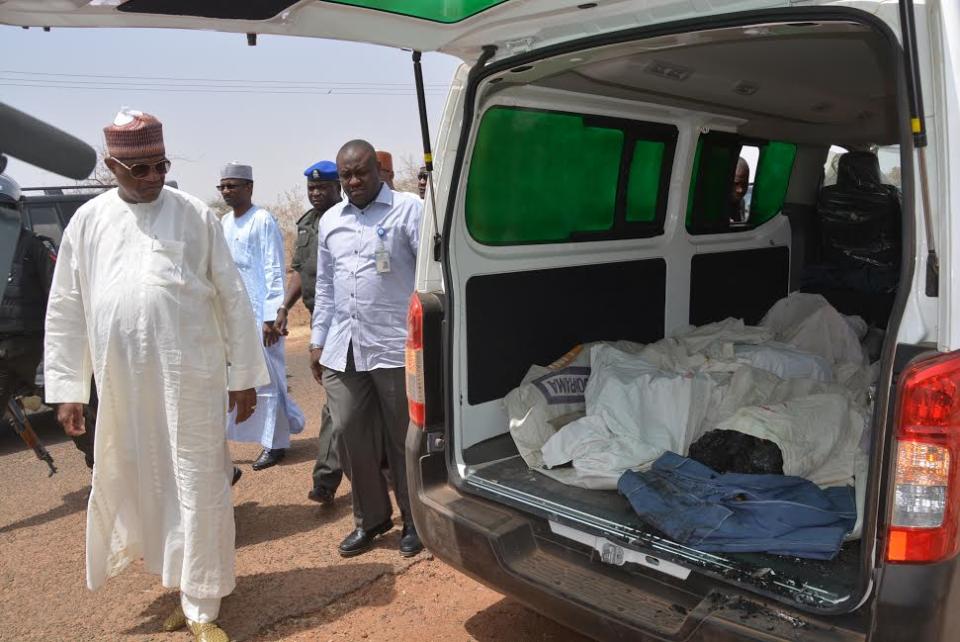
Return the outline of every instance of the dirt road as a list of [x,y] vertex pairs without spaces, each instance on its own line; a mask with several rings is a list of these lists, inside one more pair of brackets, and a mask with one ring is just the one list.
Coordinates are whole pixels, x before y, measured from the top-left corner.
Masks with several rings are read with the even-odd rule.
[[[425,554],[406,561],[398,555],[399,528],[379,540],[376,550],[346,561],[336,554],[336,545],[352,528],[348,482],[341,486],[334,509],[325,510],[307,500],[323,394],[309,376],[304,357],[308,337],[302,327],[288,341],[289,382],[293,395],[308,417],[307,430],[295,439],[284,464],[258,473],[249,468],[259,449],[256,445],[231,445],[235,461],[245,472],[235,491],[238,583],[235,593],[223,601],[220,621],[236,640],[276,641],[416,640],[579,640],[585,639],[478,584]],[[23,447],[11,432],[0,435],[0,640],[13,642],[110,640],[172,642],[191,639],[184,633],[162,633],[159,624],[177,602],[177,592],[161,588],[158,577],[147,575],[138,564],[111,580],[99,593],[88,592],[84,579],[84,522],[90,476],[79,453],[49,420],[37,426],[61,472],[48,480],[45,466]]]

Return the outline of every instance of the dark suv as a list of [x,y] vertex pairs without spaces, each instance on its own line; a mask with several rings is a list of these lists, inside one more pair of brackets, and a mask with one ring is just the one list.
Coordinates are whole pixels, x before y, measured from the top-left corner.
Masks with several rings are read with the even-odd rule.
[[87,186],[79,187],[41,187],[23,188],[22,224],[33,232],[51,239],[59,246],[66,225],[80,206],[109,187],[100,188]]

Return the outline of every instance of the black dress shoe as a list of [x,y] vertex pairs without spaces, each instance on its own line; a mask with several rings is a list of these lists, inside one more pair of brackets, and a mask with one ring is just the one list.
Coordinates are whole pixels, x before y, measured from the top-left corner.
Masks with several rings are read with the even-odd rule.
[[323,487],[315,488],[309,491],[307,497],[312,501],[320,503],[324,507],[332,507],[335,501],[335,492]]
[[242,471],[239,467],[235,466],[233,468],[233,474],[231,484],[232,487],[238,482],[242,475]]
[[424,549],[423,545],[419,537],[414,524],[410,523],[406,523],[403,527],[399,548],[400,554],[404,557],[411,557],[416,555]]
[[393,520],[389,519],[381,524],[369,530],[358,528],[346,537],[338,546],[338,551],[342,557],[350,557],[364,553],[368,551],[372,548],[374,539],[378,536],[389,531],[393,526]]
[[252,465],[252,469],[258,471],[278,464],[285,457],[285,449],[263,449],[257,459]]

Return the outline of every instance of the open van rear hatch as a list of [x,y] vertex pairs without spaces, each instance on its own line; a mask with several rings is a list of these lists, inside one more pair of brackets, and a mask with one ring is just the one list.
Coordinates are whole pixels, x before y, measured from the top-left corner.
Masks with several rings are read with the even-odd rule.
[[734,0],[694,2],[687,0],[609,0],[598,2],[539,0],[254,0],[239,2],[227,0],[50,0],[42,3],[31,0],[9,0],[0,3],[0,24],[46,27],[122,27],[167,28],[299,36],[346,40],[452,54],[472,64],[478,60],[485,45],[496,45],[499,58],[587,36],[676,20],[699,18],[740,11],[789,7],[792,0]]

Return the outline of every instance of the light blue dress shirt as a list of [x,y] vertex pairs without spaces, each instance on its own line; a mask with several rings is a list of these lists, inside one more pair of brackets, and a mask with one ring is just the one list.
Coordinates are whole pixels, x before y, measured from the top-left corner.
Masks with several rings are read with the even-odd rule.
[[[328,210],[321,219],[318,231],[318,253],[315,310],[312,322],[311,344],[323,346],[321,365],[341,372],[346,370],[348,348],[352,341],[355,366],[358,371],[403,367],[407,310],[415,285],[415,271],[423,204],[416,195],[393,191],[383,183],[377,196],[363,211],[345,200]],[[389,253],[390,272],[377,272],[376,254],[381,249]]]

